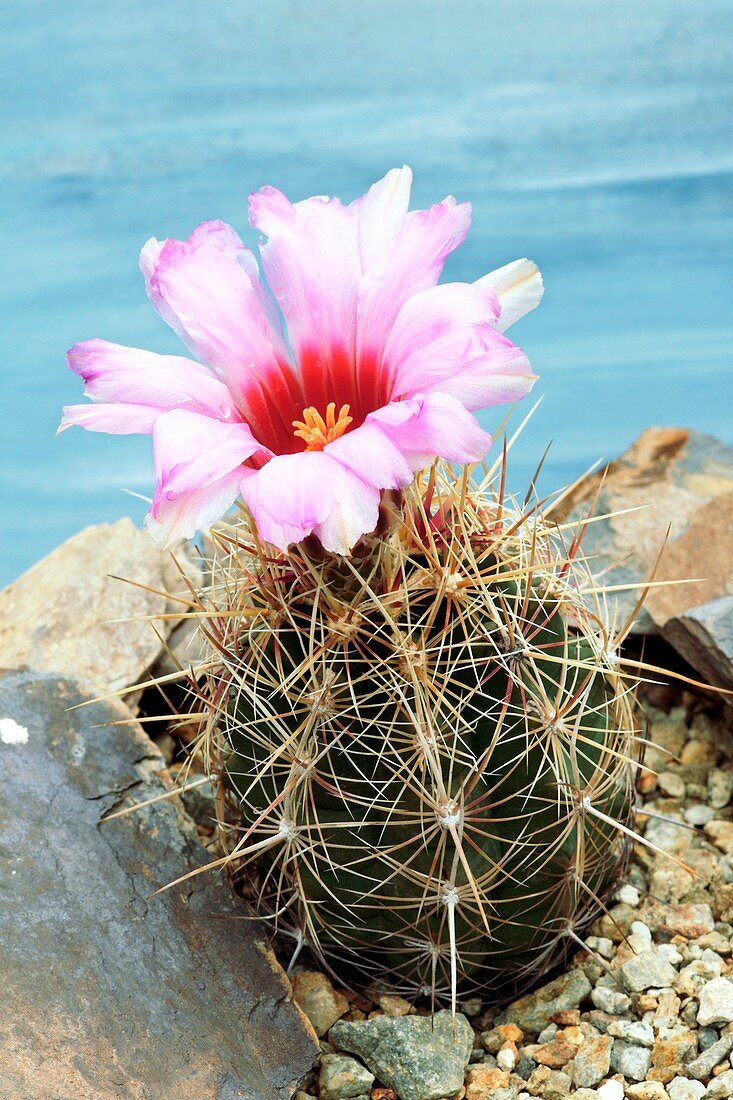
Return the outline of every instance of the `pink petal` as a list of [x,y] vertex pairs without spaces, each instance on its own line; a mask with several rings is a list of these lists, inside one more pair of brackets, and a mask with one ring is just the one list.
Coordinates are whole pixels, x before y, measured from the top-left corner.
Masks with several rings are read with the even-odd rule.
[[220,222],[206,222],[196,228],[187,241],[169,239],[163,242],[151,238],[141,252],[140,262],[152,304],[198,358],[213,368],[228,388],[241,411],[255,426],[259,434],[282,431],[284,425],[271,422],[273,407],[280,402],[300,404],[299,387],[285,359],[282,335],[273,326],[265,304],[265,292],[258,278],[254,259],[232,228]]
[[262,448],[254,438],[248,425],[240,422],[223,422],[187,410],[173,410],[159,416],[154,427],[153,435],[155,467],[158,484],[156,499],[177,495],[207,486],[241,465],[246,460]]
[[475,284],[493,291],[498,296],[501,307],[501,316],[497,326],[502,332],[536,307],[542,299],[544,289],[541,275],[536,265],[527,259],[521,259],[512,262],[486,275]]
[[400,448],[393,440],[374,414],[370,414],[360,426],[342,436],[324,448],[324,453],[336,459],[369,484],[379,489],[404,487],[412,481],[413,469]]
[[370,419],[378,422],[385,433],[411,464],[413,470],[423,468],[439,457],[451,462],[465,463],[481,461],[491,446],[491,437],[481,429],[475,419],[455,397],[438,392],[417,396],[408,400],[393,403],[371,414]]
[[500,303],[494,291],[481,284],[442,284],[416,294],[403,306],[387,339],[384,354],[384,362],[390,373],[392,395],[396,397],[438,391],[451,394],[472,410],[518,400],[528,392],[536,378],[524,353],[494,328],[500,313]]
[[353,202],[350,207],[357,212],[359,225],[358,231],[359,251],[362,270],[365,271],[382,256],[402,227],[408,210],[412,181],[412,172],[406,165],[399,169],[392,169],[363,196]]
[[242,472],[237,469],[201,488],[191,490],[172,497],[159,496],[145,520],[153,539],[160,545],[168,545],[182,538],[192,538],[197,531],[214,523],[229,509],[239,493]]
[[371,265],[362,278],[358,304],[359,356],[381,350],[401,308],[412,295],[437,284],[446,258],[464,239],[470,224],[471,208],[469,203],[458,204],[450,197],[431,208],[408,213],[391,244]]
[[156,421],[161,414],[160,408],[150,406],[116,403],[114,404],[83,404],[64,407],[59,432],[73,426],[79,426],[87,430],[115,434],[150,434]]
[[493,328],[500,313],[499,301],[493,292],[470,284],[454,283],[439,285],[416,293],[403,305],[387,338],[383,354],[383,362],[390,374],[393,395],[405,395],[426,390],[455,373],[496,336]]
[[275,457],[255,473],[244,475],[241,488],[243,498],[254,518],[262,538],[282,549],[316,533],[326,550],[346,555],[361,535],[374,529],[378,519],[379,492],[325,452],[313,451]]
[[524,352],[498,333],[494,333],[494,343],[490,343],[453,376],[437,384],[434,389],[458,399],[467,409],[474,411],[498,405],[517,402],[529,393],[537,379]]
[[266,187],[250,196],[249,215],[251,225],[267,236],[268,240],[260,249],[265,274],[286,321],[289,339],[300,368],[308,404],[324,407],[334,394],[351,388],[350,376],[355,338],[356,306],[360,274],[357,214],[337,200],[317,197],[293,204],[276,188]]
[[155,406],[158,410],[186,407],[223,419],[236,416],[232,397],[226,386],[206,368],[191,360],[182,357],[161,355],[149,351],[127,347],[102,340],[94,339],[75,345],[66,356],[69,368],[85,380],[85,394],[97,401]]

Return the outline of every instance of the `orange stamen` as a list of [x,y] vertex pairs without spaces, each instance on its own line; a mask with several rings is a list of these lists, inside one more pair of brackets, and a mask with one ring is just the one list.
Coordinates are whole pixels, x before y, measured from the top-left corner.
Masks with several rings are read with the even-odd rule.
[[342,436],[354,419],[349,415],[350,409],[349,403],[342,405],[337,418],[335,402],[330,402],[327,407],[325,420],[313,406],[304,409],[302,421],[295,420],[291,423],[295,429],[294,435],[304,440],[306,444],[306,451],[321,450],[328,444]]

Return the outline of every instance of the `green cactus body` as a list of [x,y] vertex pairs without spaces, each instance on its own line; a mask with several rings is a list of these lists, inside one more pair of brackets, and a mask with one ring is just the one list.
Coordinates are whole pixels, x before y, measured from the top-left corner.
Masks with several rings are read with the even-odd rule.
[[227,614],[210,620],[218,657],[211,683],[211,747],[223,779],[229,811],[225,831],[233,867],[259,860],[258,908],[343,975],[354,971],[388,981],[398,990],[444,993],[474,987],[499,997],[513,994],[558,960],[594,915],[623,863],[632,804],[632,720],[627,687],[615,664],[607,636],[579,590],[590,577],[542,520],[508,512],[483,488],[471,494],[444,471],[440,507],[428,510],[424,485],[406,500],[399,529],[369,542],[349,563],[294,554],[273,560],[252,549],[231,551],[213,592],[227,592]]

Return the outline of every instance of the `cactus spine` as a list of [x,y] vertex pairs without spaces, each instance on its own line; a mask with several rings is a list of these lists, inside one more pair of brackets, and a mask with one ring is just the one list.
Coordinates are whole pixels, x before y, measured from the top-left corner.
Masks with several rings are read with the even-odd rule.
[[208,714],[201,743],[210,770],[219,773],[222,832],[230,868],[251,878],[256,860],[256,906],[275,929],[308,946],[333,972],[389,981],[395,990],[456,997],[456,990],[476,988],[497,998],[513,995],[559,960],[597,912],[625,859],[631,814],[634,731],[629,690],[598,611],[597,591],[573,533],[553,528],[537,505],[523,511],[490,479],[476,487],[439,465],[417,480],[393,510],[383,532],[363,541],[349,559],[327,557],[301,546],[284,555],[260,544],[248,521],[219,527],[204,626],[211,645],[207,691]]

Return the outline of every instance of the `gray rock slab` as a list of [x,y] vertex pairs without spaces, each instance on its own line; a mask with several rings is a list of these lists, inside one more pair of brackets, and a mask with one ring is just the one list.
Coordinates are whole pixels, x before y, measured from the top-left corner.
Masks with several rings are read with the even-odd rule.
[[3,1007],[0,1016],[0,1097],[40,1100],[285,1100],[313,1063],[317,1050],[314,1036],[291,1000],[285,977],[236,898],[216,873],[205,873],[172,890],[153,896],[154,891],[208,860],[189,819],[169,800],[103,824],[102,817],[113,809],[163,793],[162,757],[121,704],[106,703],[70,710],[84,700],[75,684],[33,672],[0,677],[0,949]]
[[[733,596],[724,596],[701,606],[692,608],[666,622],[662,631],[664,637],[699,674],[707,683],[728,689],[733,689]],[[724,701],[731,703],[730,697],[724,697]],[[733,575],[733,561],[729,567]]]
[[378,1080],[395,1091],[401,1100],[438,1100],[455,1095],[461,1088],[474,1040],[474,1032],[466,1018],[458,1013],[454,1019],[449,1011],[441,1011],[432,1018],[415,1016],[392,1017],[382,1016],[358,1022],[338,1021],[331,1029],[329,1037],[334,1046],[360,1056]]

